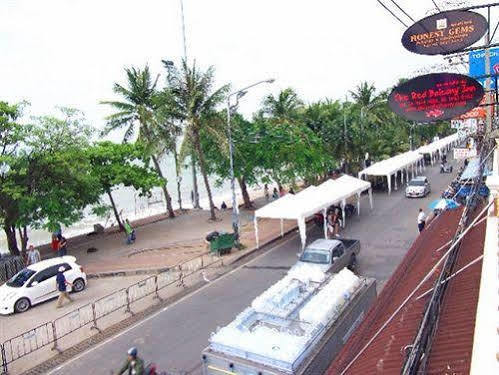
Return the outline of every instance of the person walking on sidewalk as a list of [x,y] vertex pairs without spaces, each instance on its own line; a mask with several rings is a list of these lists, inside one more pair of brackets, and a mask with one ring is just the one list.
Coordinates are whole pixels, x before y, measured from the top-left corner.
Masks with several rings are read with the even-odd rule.
[[264,195],[267,202],[269,201],[270,197],[269,191],[268,184],[265,184],[264,187]]
[[67,242],[66,238],[61,235],[63,234],[59,234],[57,238],[58,238],[58,256],[61,257],[67,255]]
[[35,249],[33,245],[30,245],[28,249],[27,256],[27,265],[31,265],[36,263],[40,261],[41,259],[41,257],[39,251],[36,249]]
[[67,285],[70,285],[72,288],[72,284],[67,281],[64,275],[65,270],[64,266],[60,266],[56,277],[57,289],[58,287],[59,294],[56,307],[58,308],[62,307],[63,301],[65,297],[68,301],[73,302],[73,299],[71,298],[66,290]]
[[134,230],[131,225],[128,219],[126,219],[124,225],[125,232],[127,236],[127,244],[131,244],[132,243],[135,241],[135,234]]
[[426,217],[424,212],[423,212],[422,208],[420,208],[417,220],[419,233],[421,233],[423,230],[425,226],[425,221]]

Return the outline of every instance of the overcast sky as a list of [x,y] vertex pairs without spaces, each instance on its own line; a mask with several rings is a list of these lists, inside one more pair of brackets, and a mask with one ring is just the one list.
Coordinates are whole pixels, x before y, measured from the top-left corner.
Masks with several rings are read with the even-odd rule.
[[[264,95],[289,87],[294,88],[307,103],[326,97],[339,99],[363,80],[373,82],[379,89],[385,89],[419,67],[443,61],[440,57],[419,56],[405,50],[399,41],[405,28],[374,0],[209,0],[184,0],[188,59],[194,59],[203,67],[215,65],[217,84],[230,83],[237,88],[271,77],[277,79],[273,85],[258,87],[243,98],[241,106],[243,113],[249,114],[256,110]],[[183,55],[179,0],[0,0],[0,100],[15,102],[25,99],[32,103],[31,114],[51,114],[56,105],[75,107],[83,110],[93,126],[102,127],[109,109],[99,104],[100,100],[113,99],[112,82],[124,82],[124,67],[133,65],[141,67],[148,63],[154,73],[163,73],[160,59],[170,59],[178,63]],[[433,7],[432,0],[399,0],[399,4],[415,19],[423,18]],[[387,5],[396,10],[391,0],[383,0]]]

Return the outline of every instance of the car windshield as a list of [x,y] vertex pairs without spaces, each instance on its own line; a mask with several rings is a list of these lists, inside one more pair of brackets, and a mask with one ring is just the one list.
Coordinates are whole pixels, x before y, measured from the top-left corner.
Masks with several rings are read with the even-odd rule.
[[425,184],[426,183],[422,180],[412,180],[409,182],[409,186],[424,186]]
[[300,261],[321,264],[329,264],[330,262],[330,256],[328,252],[323,250],[311,249],[306,249],[300,258]]
[[22,287],[35,273],[36,272],[32,270],[27,268],[24,268],[24,269],[20,271],[10,279],[7,283],[8,286],[13,287]]

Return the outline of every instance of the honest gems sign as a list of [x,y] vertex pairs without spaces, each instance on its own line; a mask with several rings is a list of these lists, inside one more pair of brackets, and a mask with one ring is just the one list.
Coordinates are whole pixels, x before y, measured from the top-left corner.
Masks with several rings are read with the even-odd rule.
[[407,29],[402,37],[402,44],[409,51],[420,54],[431,55],[441,54],[455,52],[472,45],[480,39],[487,32],[488,24],[486,18],[477,13],[468,11],[457,10],[443,12],[427,17],[417,22]]
[[388,103],[391,109],[399,115],[409,120],[421,122],[432,122],[440,120],[446,120],[454,118],[467,112],[479,104],[484,94],[484,90],[480,83],[473,79],[464,75],[452,73],[435,73],[417,77],[400,85],[392,91],[388,99]]

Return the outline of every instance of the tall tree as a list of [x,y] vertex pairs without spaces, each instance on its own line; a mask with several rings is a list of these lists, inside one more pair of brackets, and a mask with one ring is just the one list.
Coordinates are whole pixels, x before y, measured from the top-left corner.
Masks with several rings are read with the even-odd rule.
[[126,87],[115,82],[113,89],[114,93],[122,97],[122,101],[103,101],[100,103],[109,105],[117,110],[117,112],[107,117],[107,125],[104,133],[106,134],[116,129],[125,128],[124,141],[127,142],[138,132],[138,139],[146,145],[151,160],[157,173],[163,179],[162,188],[166,202],[168,214],[171,219],[175,216],[171,202],[171,197],[167,188],[167,181],[162,172],[159,161],[161,156],[162,145],[155,135],[155,123],[154,119],[156,88],[158,78],[152,79],[149,68],[147,64],[143,70],[133,67],[124,69],[127,76],[127,82]]
[[124,229],[121,219],[112,194],[113,189],[121,185],[134,188],[142,196],[149,195],[153,187],[162,185],[162,181],[155,171],[147,166],[148,160],[143,160],[145,153],[144,146],[137,142],[133,144],[116,144],[109,141],[105,141],[95,144],[86,151],[92,167],[91,171],[102,187],[110,200],[111,206],[120,230]]
[[299,110],[303,107],[303,103],[296,92],[292,88],[288,88],[281,91],[277,96],[269,95],[263,100],[263,107],[261,111],[262,114],[276,121],[293,121],[297,119]]
[[12,174],[16,158],[28,131],[27,127],[21,125],[18,120],[22,114],[23,105],[22,103],[10,105],[6,102],[0,101],[0,222],[6,234],[9,249],[12,254],[19,255],[19,250],[17,245],[15,227],[19,209],[18,203],[12,196],[22,196],[23,190],[12,181]]
[[[14,255],[18,253],[17,242],[14,229],[18,228],[24,250],[27,240],[27,228],[44,228],[52,230],[61,224],[70,225],[82,218],[84,208],[98,202],[102,191],[98,182],[90,173],[90,164],[85,154],[93,130],[86,124],[81,112],[71,109],[61,108],[64,117],[45,116],[33,118],[33,124],[23,125],[26,130],[17,141],[15,152],[10,155],[3,169],[0,199],[1,211],[7,214],[3,216],[4,228],[8,237],[9,249]],[[11,143],[10,150],[14,148]]]
[[190,67],[184,59],[180,69],[173,67],[169,70],[167,81],[167,89],[170,93],[171,102],[170,107],[174,116],[179,120],[185,122],[184,142],[188,146],[183,149],[190,147],[195,152],[201,171],[208,196],[210,207],[210,219],[216,220],[215,209],[210,184],[208,178],[208,170],[204,153],[201,143],[201,131],[207,125],[203,121],[203,117],[216,110],[216,108],[224,99],[229,87],[225,85],[217,89],[213,89],[214,81],[214,68],[210,67],[205,71],[200,70],[195,63]]

